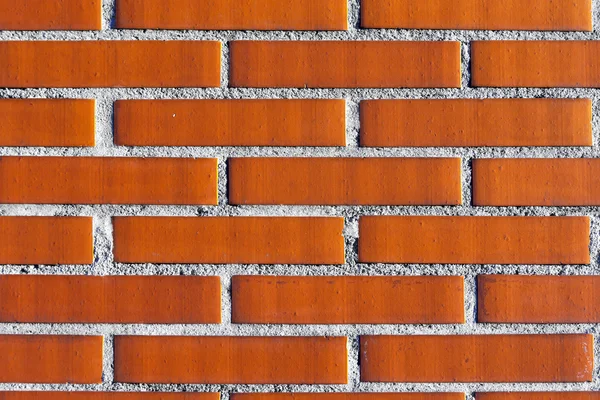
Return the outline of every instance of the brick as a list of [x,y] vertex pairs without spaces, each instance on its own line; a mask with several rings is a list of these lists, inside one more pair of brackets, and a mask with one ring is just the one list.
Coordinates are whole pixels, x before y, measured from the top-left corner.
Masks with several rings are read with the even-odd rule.
[[201,324],[221,322],[220,285],[220,277],[180,276],[112,276],[108,277],[92,276],[18,275],[1,275],[0,280],[0,322],[37,323],[164,323]]
[[224,30],[347,30],[347,0],[226,0],[203,2],[192,0],[118,0],[116,10],[116,28],[137,29],[181,29]]
[[0,264],[91,264],[93,260],[93,248],[92,217],[36,217],[14,216],[0,216]]
[[29,0],[25,1],[0,1],[0,30],[100,30],[102,25],[101,0]]
[[232,323],[315,324],[401,324],[464,323],[464,304],[463,277],[446,276],[442,277],[427,276],[411,277],[357,276],[233,276],[232,281]]
[[45,99],[0,99],[0,118],[2,122],[0,126],[0,146],[95,146],[95,100]]
[[479,159],[473,160],[473,204],[477,206],[592,206],[600,205],[600,159],[529,159]]
[[19,88],[51,88],[55,87],[82,88],[123,87],[218,87],[220,83],[220,68],[221,46],[220,42],[210,41],[150,41],[137,40],[133,41],[0,41],[0,87]]
[[[97,400],[220,400],[220,393],[200,393],[152,392],[100,392],[82,391],[60,392],[22,391],[24,392],[9,391],[5,392],[0,392],[0,400]],[[451,400],[463,400],[461,399],[448,399]]]
[[154,158],[94,157],[40,157],[0,157],[0,203],[63,204],[172,204],[180,205],[195,204],[217,204],[217,159]]
[[343,230],[344,218],[313,217],[120,217],[113,218],[115,261],[127,263],[205,263],[230,264],[343,264],[345,260]]
[[364,101],[360,103],[361,125],[361,145],[371,147],[447,147],[484,146],[592,146],[592,105],[590,99],[431,99],[424,100],[376,100]]
[[227,100],[124,100],[115,102],[115,143],[119,145],[134,146],[345,146],[345,100],[320,100],[312,99],[290,100]]
[[230,85],[234,87],[355,88],[418,87],[442,87],[461,88],[460,42],[358,41],[232,41],[230,45],[231,64],[230,73]]
[[433,216],[362,216],[359,225],[359,262],[382,263],[505,264],[589,264],[590,221],[588,217],[455,217]]
[[363,0],[361,6],[361,24],[363,28],[446,29],[499,30],[539,30],[562,31],[592,31],[592,9],[591,0],[560,0],[556,1],[532,0],[525,2],[518,0],[491,0],[475,2],[471,0],[440,0],[425,2],[421,0]]
[[0,382],[5,383],[70,383],[81,384],[102,383],[102,354],[103,340],[101,336],[70,336],[30,335],[0,335],[0,351],[3,361],[0,365]]
[[478,87],[578,87],[600,87],[600,41],[473,41],[471,45],[471,66],[472,74],[471,85]]
[[475,400],[597,400],[600,394],[597,392],[509,392],[483,392],[481,393],[476,393]]
[[507,382],[584,382],[592,380],[593,368],[593,336],[585,334],[571,335],[480,335],[388,336],[360,336],[360,357],[361,381],[366,382]]
[[[342,392],[317,393],[313,392],[297,393],[283,393],[279,392],[275,393],[230,393],[231,400],[329,400],[465,400],[465,393],[423,392],[424,393],[404,392],[358,392],[354,393]],[[572,399],[575,400],[592,400],[590,399]],[[3,400],[0,396],[0,400]]]
[[126,383],[190,383],[289,384],[347,384],[347,339],[342,337],[201,337],[165,336],[161,337],[143,336],[116,336],[114,340],[115,348],[115,381]]
[[600,306],[595,295],[600,291],[600,276],[522,276],[500,275],[484,275],[478,277],[478,321],[489,323],[585,323],[600,322]]
[[457,205],[462,203],[461,174],[461,162],[459,158],[314,158],[229,158],[229,200],[231,204],[255,204],[324,205]]

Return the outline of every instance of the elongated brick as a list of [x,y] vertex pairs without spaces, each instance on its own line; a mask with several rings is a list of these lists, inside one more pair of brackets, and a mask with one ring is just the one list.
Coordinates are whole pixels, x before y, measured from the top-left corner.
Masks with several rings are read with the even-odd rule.
[[479,206],[487,205],[494,206],[600,206],[600,159],[524,159],[479,159],[473,160],[473,204]]
[[0,216],[0,264],[91,264],[93,260],[93,248],[92,217],[48,217]]
[[347,384],[347,339],[343,337],[195,337],[171,336],[116,336],[114,340],[115,346],[115,381],[127,383],[190,383],[293,384]]
[[428,100],[374,100],[364,101],[360,103],[361,121],[361,145],[371,147],[397,146],[402,147],[525,146],[592,146],[592,105],[590,99],[452,99]]
[[190,263],[297,264],[343,264],[345,260],[343,230],[344,218],[315,217],[116,217],[113,219],[115,261],[129,263]]
[[448,87],[457,88],[461,87],[460,42],[358,41],[232,41],[230,45],[231,60],[230,77],[230,86],[237,87],[354,88],[367,87],[382,88],[389,87]]
[[0,335],[0,351],[3,361],[0,365],[0,382],[7,383],[71,383],[82,384],[101,383],[102,377],[102,354],[103,340],[101,336],[65,336],[35,335]]
[[127,100],[117,101],[115,105],[115,143],[119,145],[134,146],[345,146],[345,101],[308,99],[296,100]]
[[464,304],[463,277],[424,277],[345,276],[341,277],[329,276],[310,277],[306,276],[233,276],[232,281],[232,323],[316,324],[355,324],[464,323]]
[[[14,391],[9,391],[5,392],[0,392],[0,400],[98,400],[220,400],[220,393],[186,392],[182,393],[172,392],[105,392],[89,391],[51,392],[47,391],[43,392],[39,391],[24,391],[20,392]],[[448,399],[451,400],[462,400],[460,399]]]
[[460,217],[428,216],[365,216],[360,218],[359,229],[359,262],[403,263],[496,264],[589,264],[590,221],[588,217]]
[[592,380],[593,370],[593,336],[585,334],[574,334],[570,335],[488,335],[384,336],[360,336],[360,357],[361,381],[366,382],[560,382],[584,382]]
[[26,0],[21,1],[0,1],[0,30],[100,30],[102,21],[101,8],[101,0]]
[[471,63],[472,77],[471,82],[473,86],[510,87],[600,87],[600,41],[473,41],[471,45]]
[[556,1],[532,0],[525,2],[518,0],[488,0],[475,2],[471,0],[438,0],[425,2],[421,0],[363,0],[361,4],[361,24],[363,28],[446,29],[509,30],[588,31],[592,31],[592,7],[591,0],[560,0]]
[[0,41],[0,87],[21,88],[34,88],[71,87],[75,88],[104,87],[216,87],[220,85],[220,63],[221,43],[213,41],[137,41]]
[[462,200],[461,177],[461,161],[457,158],[309,158],[229,158],[229,201],[233,204],[347,205],[459,205]]
[[0,203],[99,204],[217,204],[217,159],[149,158],[95,157],[41,157],[0,157]]
[[[339,392],[317,393],[313,392],[307,393],[283,393],[279,392],[275,393],[231,393],[232,400],[328,400],[423,400],[465,400],[465,393],[423,392],[425,393],[403,392],[357,392],[353,393],[345,392]],[[589,400],[587,399],[572,399],[575,400]]]
[[220,277],[178,276],[113,276],[107,277],[87,276],[25,275],[1,275],[0,280],[0,322],[36,323],[193,323],[197,324],[221,322],[220,289]]
[[0,126],[0,146],[95,146],[95,100],[45,99],[0,99],[0,118],[2,122]]
[[476,400],[597,400],[600,395],[600,393],[591,391],[585,392],[577,391],[579,392],[573,392],[568,392],[482,392],[476,393]]
[[191,29],[214,30],[347,30],[347,0],[229,0],[211,1],[181,0],[118,0],[116,10],[116,28],[145,29]]
[[600,307],[596,294],[600,292],[600,276],[523,276],[501,275],[483,275],[478,277],[478,321],[494,323],[581,323],[600,322]]

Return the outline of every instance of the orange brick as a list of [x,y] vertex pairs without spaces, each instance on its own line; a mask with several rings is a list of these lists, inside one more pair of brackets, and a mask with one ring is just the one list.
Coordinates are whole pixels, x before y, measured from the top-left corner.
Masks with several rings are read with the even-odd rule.
[[492,0],[475,2],[471,0],[438,0],[425,2],[421,0],[361,0],[361,24],[363,28],[443,29],[511,30],[592,31],[592,9],[591,0],[560,0],[556,1],[538,0],[530,0],[526,2],[519,0]]
[[600,41],[473,41],[471,45],[471,63],[472,77],[471,82],[473,86],[508,87],[600,87]]
[[192,29],[215,30],[347,30],[347,0],[223,0],[206,2],[194,0],[117,0],[116,21],[117,28],[142,29]]
[[[82,391],[60,392],[50,392],[28,391],[21,392],[12,391],[0,392],[0,400],[97,400],[220,400],[220,393],[201,393],[151,392],[98,392]],[[450,400],[463,400],[461,399],[447,399]]]
[[93,260],[93,248],[92,217],[41,217],[1,216],[0,221],[0,264],[91,264]]
[[229,199],[231,204],[279,204],[302,205],[457,205],[462,202],[461,176],[461,161],[457,158],[231,158],[229,162]]
[[72,383],[81,384],[101,383],[102,377],[102,356],[103,340],[101,336],[60,336],[38,335],[0,335],[0,351],[3,361],[0,365],[0,382],[7,383]]
[[[465,400],[465,393],[454,393],[432,392],[421,393],[407,392],[390,392],[386,393],[378,392],[358,392],[354,393],[342,392],[314,393],[316,392],[296,393],[283,393],[279,392],[275,393],[230,393],[231,400],[329,400]],[[587,399],[572,399],[575,400],[589,400]],[[0,400],[3,400],[0,396]]]
[[114,247],[115,261],[129,263],[209,263],[226,264],[231,263],[256,264],[343,264],[345,260],[343,230],[344,218],[314,217],[123,217],[115,217],[113,221],[114,231]]
[[95,100],[34,99],[0,99],[0,118],[2,122],[0,126],[0,146],[95,146]]
[[590,99],[454,99],[428,100],[373,100],[361,102],[361,145],[371,147],[397,146],[401,147],[496,146],[592,146],[592,104]]
[[593,335],[574,334],[572,335],[495,335],[411,336],[360,336],[360,357],[361,381],[368,382],[556,382],[584,382],[593,380]]
[[464,323],[464,304],[463,277],[400,277],[366,276],[315,277],[303,276],[233,276],[232,281],[232,322],[237,323],[314,324],[353,324]]
[[210,41],[137,41],[0,41],[0,87],[19,88],[33,88],[72,87],[77,88],[100,87],[218,87],[220,83],[220,68],[221,46],[220,42]]
[[597,400],[600,395],[600,392],[487,392],[483,393],[476,393],[476,400]]
[[522,276],[500,275],[485,275],[478,277],[478,321],[492,323],[579,323],[600,322],[600,306],[595,295],[600,289],[600,276]]
[[0,1],[0,30],[101,30],[101,0],[27,0],[25,1]]
[[217,204],[217,159],[148,158],[78,157],[0,157],[0,203],[97,204]]
[[345,146],[345,100],[329,100],[303,99],[301,100],[129,100],[117,101],[115,105],[115,143],[119,145],[134,146]]
[[487,264],[589,264],[590,260],[589,250],[590,224],[588,217],[475,217],[401,216],[366,216],[360,218],[359,261],[364,262],[404,263]]
[[347,384],[347,339],[342,337],[201,337],[165,336],[161,337],[141,336],[116,336],[114,340],[115,350],[115,381],[127,383],[229,383],[252,384]]
[[365,87],[383,88],[388,87],[450,87],[459,88],[461,84],[461,59],[459,42],[360,41],[232,41],[230,45],[231,62],[230,77],[230,86],[237,87],[356,88]]
[[485,205],[494,206],[591,206],[600,205],[600,159],[558,159],[481,159],[473,160],[473,204],[479,206]]
[[37,323],[183,323],[188,324],[221,323],[220,298],[221,294],[219,277],[181,276],[125,276],[109,277],[87,276],[17,275],[1,275],[0,280],[0,322]]

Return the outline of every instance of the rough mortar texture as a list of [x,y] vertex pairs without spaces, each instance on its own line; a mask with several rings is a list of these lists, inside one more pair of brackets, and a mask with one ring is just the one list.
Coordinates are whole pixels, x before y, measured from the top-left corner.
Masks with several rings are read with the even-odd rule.
[[[471,163],[473,158],[510,157],[600,157],[600,91],[592,89],[503,89],[470,87],[470,41],[483,39],[576,40],[600,40],[599,20],[600,6],[595,1],[594,32],[555,32],[400,30],[368,30],[359,28],[360,0],[349,0],[350,29],[344,32],[174,31],[114,30],[114,0],[103,0],[103,30],[95,32],[32,32],[0,31],[0,40],[220,40],[223,45],[221,88],[210,89],[0,89],[0,98],[88,98],[96,100],[96,146],[91,148],[0,148],[1,155],[196,157],[215,157],[219,159],[219,206],[11,205],[0,205],[0,215],[61,215],[94,216],[95,258],[93,266],[0,266],[1,274],[184,275],[219,275],[222,281],[222,325],[24,324],[0,324],[0,334],[92,334],[105,336],[103,385],[0,384],[0,390],[102,390],[135,391],[220,391],[224,400],[233,392],[288,391],[304,392],[357,391],[451,391],[466,392],[469,400],[475,391],[571,391],[600,390],[599,367],[595,366],[593,383],[486,384],[476,383],[414,384],[360,383],[358,337],[363,334],[488,334],[511,333],[591,333],[600,338],[600,325],[590,324],[543,325],[527,324],[488,325],[476,323],[476,275],[493,273],[579,275],[600,273],[600,208],[593,207],[471,207]],[[230,277],[239,274],[328,275],[460,275],[465,277],[466,325],[231,325]],[[268,206],[227,206],[227,158],[240,156],[459,157],[463,158],[463,205],[450,207],[406,207],[342,206],[338,207]],[[339,335],[349,337],[349,383],[345,385],[142,385],[113,383],[113,336],[123,334],[160,335]],[[403,98],[507,98],[511,97],[591,98],[593,102],[594,147],[560,148],[362,148],[358,146],[359,121],[358,106],[362,99]],[[360,215],[587,215],[592,219],[590,251],[592,259],[591,265],[552,266],[448,265],[405,265],[361,264],[357,262],[358,219]],[[346,265],[341,266],[277,265],[142,265],[118,264],[112,259],[112,215],[168,215],[172,216],[247,215],[341,216],[345,218]],[[122,147],[113,145],[113,102],[118,99],[151,99],[156,98],[344,98],[347,103],[347,148],[176,147]],[[459,40],[462,48],[462,89],[228,89],[228,42],[232,40]],[[596,342],[595,360],[600,360],[600,343]]]

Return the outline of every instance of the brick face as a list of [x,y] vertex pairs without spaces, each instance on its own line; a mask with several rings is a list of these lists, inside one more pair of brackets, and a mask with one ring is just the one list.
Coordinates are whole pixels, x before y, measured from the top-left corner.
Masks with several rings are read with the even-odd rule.
[[101,0],[57,0],[53,1],[39,0],[29,0],[25,1],[1,1],[0,6],[0,30],[101,30]]
[[93,392],[89,391],[69,392],[50,392],[32,391],[24,392],[9,391],[0,393],[0,400],[32,400],[36,399],[41,400],[133,400],[220,400],[219,393],[180,393],[158,392]]

